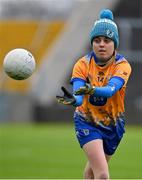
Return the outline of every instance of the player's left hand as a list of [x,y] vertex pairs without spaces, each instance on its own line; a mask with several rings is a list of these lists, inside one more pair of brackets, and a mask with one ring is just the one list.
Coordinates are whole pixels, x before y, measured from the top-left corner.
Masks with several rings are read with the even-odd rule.
[[62,96],[57,96],[59,95],[56,96],[58,103],[60,103],[66,105],[74,105],[76,101],[74,97],[65,87],[61,87],[62,92],[63,90],[64,95]]
[[95,88],[96,87],[89,85],[91,84],[86,84],[86,85],[81,87],[73,93],[76,95],[84,95],[89,94],[90,95],[94,94]]

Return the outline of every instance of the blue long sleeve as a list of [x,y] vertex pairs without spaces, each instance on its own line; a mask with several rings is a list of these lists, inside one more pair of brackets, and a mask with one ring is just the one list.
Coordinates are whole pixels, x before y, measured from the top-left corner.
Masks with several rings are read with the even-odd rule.
[[103,97],[108,98],[112,96],[120,89],[121,89],[125,82],[124,79],[123,79],[119,77],[115,76],[116,77],[112,77],[109,81],[107,85],[103,87],[97,87],[96,86],[95,91],[93,95],[93,96],[98,97]]
[[[87,83],[83,80],[79,78],[75,78],[72,82],[73,86],[73,92],[74,92],[80,88],[80,87],[85,86],[85,83]],[[83,97],[85,96],[81,95],[76,95],[78,96],[74,95],[74,96],[76,100],[76,104],[75,102],[74,106],[78,106],[82,105],[83,101]]]
[[[118,90],[122,88],[125,82],[123,81],[125,80],[119,77],[112,77],[109,81],[107,85],[103,87],[96,87],[93,96],[97,98],[104,98],[102,99],[97,99],[97,101],[95,103],[91,101],[95,101],[94,100],[94,99],[92,100],[92,96],[90,96],[90,102],[95,105],[97,105],[98,102],[98,105],[104,105],[106,103],[107,99],[108,98],[114,95]],[[85,86],[86,83],[87,82],[79,78],[76,78],[71,82],[73,86],[73,92],[74,92],[80,88],[80,87]],[[84,95],[74,95],[74,96],[76,100],[76,104],[75,102],[74,106],[78,106],[82,105],[83,101],[83,99]]]

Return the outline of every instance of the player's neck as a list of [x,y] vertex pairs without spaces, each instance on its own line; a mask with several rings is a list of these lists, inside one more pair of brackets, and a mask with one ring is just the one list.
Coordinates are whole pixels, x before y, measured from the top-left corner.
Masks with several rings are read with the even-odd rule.
[[102,67],[110,64],[114,61],[114,57],[115,56],[111,57],[108,61],[104,62],[98,59],[98,60],[97,64]]
[[97,64],[100,66],[103,66],[101,67],[111,64],[113,62],[115,57],[116,51],[114,50],[113,54],[107,59],[105,61],[101,59],[97,58],[98,60]]

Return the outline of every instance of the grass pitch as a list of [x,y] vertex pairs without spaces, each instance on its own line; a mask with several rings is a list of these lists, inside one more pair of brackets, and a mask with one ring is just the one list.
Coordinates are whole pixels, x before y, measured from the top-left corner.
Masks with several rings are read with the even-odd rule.
[[[49,179],[82,179],[82,175],[84,167],[86,160],[86,158],[83,152],[80,148],[75,136],[73,124],[62,124],[54,125],[56,124],[30,125],[2,125],[1,123],[0,130],[0,179],[4,178],[11,179],[22,179],[26,178],[30,179],[33,178],[40,179],[44,178]],[[125,135],[117,151],[112,159],[109,164],[111,177],[113,179],[142,179],[142,173],[141,169],[142,165],[142,127],[127,127]]]

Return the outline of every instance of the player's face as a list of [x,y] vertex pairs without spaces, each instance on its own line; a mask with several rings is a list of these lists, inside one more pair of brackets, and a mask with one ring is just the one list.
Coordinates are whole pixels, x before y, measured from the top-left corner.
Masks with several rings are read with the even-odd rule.
[[93,41],[93,50],[95,53],[98,59],[104,62],[108,61],[110,57],[112,57],[113,52],[114,54],[114,42],[110,39],[106,37],[98,36],[100,37],[96,37]]

